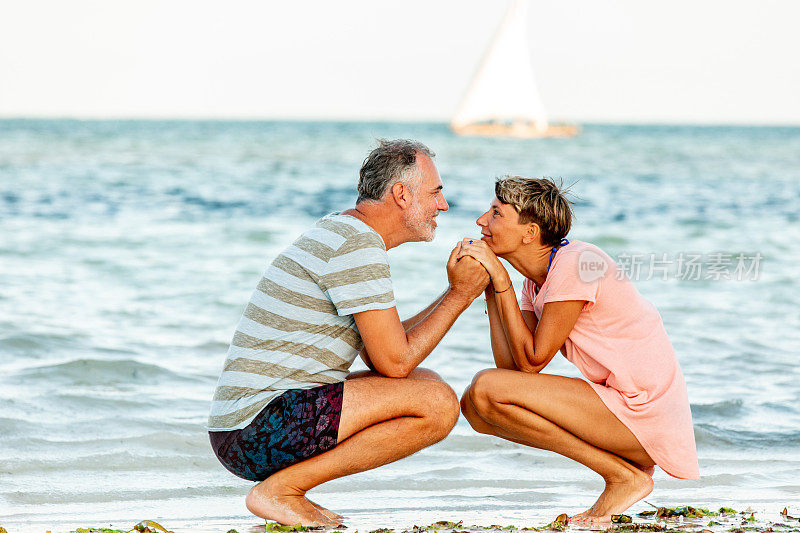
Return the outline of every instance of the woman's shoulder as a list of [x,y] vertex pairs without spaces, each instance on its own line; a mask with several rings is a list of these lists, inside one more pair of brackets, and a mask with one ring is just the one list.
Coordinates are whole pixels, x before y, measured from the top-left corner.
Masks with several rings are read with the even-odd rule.
[[578,266],[574,273],[578,274],[583,271],[593,271],[599,269],[606,271],[615,265],[615,261],[605,252],[595,244],[583,241],[573,240],[566,245],[560,248],[554,260],[554,267],[557,262],[562,264],[562,266]]
[[562,251],[565,252],[582,253],[580,252],[590,251],[607,256],[607,254],[598,246],[592,243],[584,241],[576,240],[570,240],[568,244],[562,247]]
[[561,246],[554,257],[550,270],[543,286],[538,288],[533,280],[525,278],[523,287],[534,296],[543,290],[549,292],[568,289],[576,285],[590,285],[596,287],[609,275],[616,275],[617,266],[613,259],[595,244],[578,240],[571,240],[568,244]]

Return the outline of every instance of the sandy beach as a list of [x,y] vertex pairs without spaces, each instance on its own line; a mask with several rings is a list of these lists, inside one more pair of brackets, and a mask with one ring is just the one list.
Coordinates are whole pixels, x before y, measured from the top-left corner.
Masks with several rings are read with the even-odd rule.
[[[427,520],[436,513],[417,512],[417,520],[410,521],[408,516],[387,516],[381,513],[353,513],[346,521],[347,528],[332,531],[372,533],[495,533],[521,531],[537,532],[604,531],[611,533],[637,533],[641,532],[670,533],[800,533],[800,518],[791,515],[796,511],[786,507],[780,511],[722,508],[714,510],[683,506],[676,508],[665,508],[666,514],[671,511],[690,515],[656,519],[651,514],[655,509],[643,512],[646,516],[631,514],[615,519],[621,522],[593,527],[577,527],[562,523],[563,518],[555,514],[549,522],[533,519],[508,520],[506,513],[460,513],[458,517]],[[124,533],[132,530],[144,533],[164,533],[163,529],[177,533],[231,533],[231,529],[239,533],[278,533],[309,530],[305,528],[281,526],[273,522],[264,523],[256,518],[238,517],[239,518],[194,520],[180,519],[146,520],[134,523],[124,522],[96,523],[82,522],[53,524],[34,520],[24,524],[10,524],[5,528],[10,533],[44,532],[61,533]],[[632,519],[630,523],[624,523],[628,518]]]

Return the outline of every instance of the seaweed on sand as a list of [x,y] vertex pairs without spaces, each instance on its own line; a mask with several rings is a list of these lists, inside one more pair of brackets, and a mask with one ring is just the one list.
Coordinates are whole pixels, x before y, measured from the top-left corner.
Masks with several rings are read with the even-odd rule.
[[654,523],[628,523],[618,526],[612,526],[605,531],[616,533],[663,532],[667,529],[662,525]]
[[537,528],[519,528],[513,525],[502,526],[498,525],[482,526],[476,525],[464,526],[463,520],[456,522],[441,520],[426,526],[414,525],[411,530],[402,531],[405,533],[435,533],[441,529],[450,530],[454,533],[468,533],[469,531],[480,530],[492,531],[501,530],[511,531],[518,530],[533,530]]
[[564,531],[567,527],[569,520],[568,514],[562,513],[553,521],[549,524],[544,527],[544,529],[555,531]]
[[265,525],[265,531],[268,532],[278,533],[279,532],[305,532],[312,528],[306,527],[299,523],[291,526],[287,526],[280,524],[276,522],[267,522]]
[[100,528],[91,527],[87,528],[77,528],[70,533],[127,533],[134,530],[125,530],[106,528]]
[[787,520],[795,520],[800,521],[800,518],[789,515],[788,511],[788,507],[785,507],[781,513],[780,513],[783,518]]
[[649,504],[656,509],[652,511],[645,511],[637,514],[638,517],[661,519],[659,518],[675,518],[679,517],[688,518],[699,518],[711,516],[718,516],[723,510],[729,508],[721,508],[719,512],[710,511],[709,509],[700,507],[686,506],[673,508],[661,507]]
[[132,533],[136,532],[141,533],[173,533],[161,525],[151,520],[143,520],[138,523],[128,530],[119,529],[103,528],[92,527],[84,528],[77,528],[70,533]]
[[435,531],[439,529],[458,529],[463,527],[463,521],[455,522],[445,520],[441,520],[431,524],[427,526],[421,526],[413,525],[412,531],[416,532],[431,531]]

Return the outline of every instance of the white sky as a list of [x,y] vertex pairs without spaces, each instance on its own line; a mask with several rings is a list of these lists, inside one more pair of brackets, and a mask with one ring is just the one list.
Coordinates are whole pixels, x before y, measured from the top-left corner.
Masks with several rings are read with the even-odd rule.
[[[447,120],[455,109],[508,4],[506,0],[405,0],[401,2],[378,0],[296,1],[235,0],[213,2],[206,0],[8,0],[0,4],[0,117],[162,117]],[[800,1],[792,0],[532,0],[530,12],[530,43],[536,75],[544,103],[553,118],[579,121],[800,124]]]

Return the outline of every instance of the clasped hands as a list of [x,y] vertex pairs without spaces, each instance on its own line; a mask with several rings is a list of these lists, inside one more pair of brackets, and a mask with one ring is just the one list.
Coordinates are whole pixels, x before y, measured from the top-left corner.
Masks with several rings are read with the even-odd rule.
[[447,265],[448,278],[451,290],[462,294],[472,300],[476,298],[483,291],[493,287],[496,292],[504,292],[511,284],[510,277],[498,258],[485,242],[479,239],[465,238],[455,246],[450,255]]

